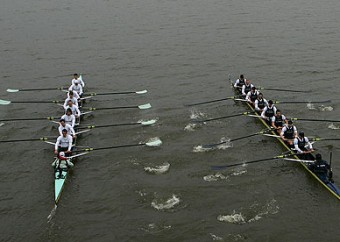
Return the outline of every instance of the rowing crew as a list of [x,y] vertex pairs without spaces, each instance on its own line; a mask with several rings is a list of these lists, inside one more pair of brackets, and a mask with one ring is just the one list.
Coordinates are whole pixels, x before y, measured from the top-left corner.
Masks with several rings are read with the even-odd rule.
[[76,119],[80,118],[81,113],[79,109],[79,101],[83,93],[83,88],[85,84],[81,77],[77,74],[74,74],[74,78],[72,80],[72,85],[71,85],[63,106],[65,113],[61,118],[59,124],[60,124],[58,129],[59,135],[55,144],[54,152],[57,156],[56,160],[52,164],[56,170],[59,170],[59,177],[60,179],[62,170],[67,170],[67,168],[74,166],[68,157],[71,155],[74,141],[77,137],[74,128],[76,124]]
[[[282,113],[279,109],[276,108],[272,100],[267,101],[263,96],[263,94],[259,92],[249,79],[245,79],[244,75],[240,75],[240,76],[235,82],[234,87],[240,90],[243,98],[254,107],[255,111],[261,114],[261,118],[270,126],[275,129],[282,139],[291,149],[295,150],[300,159],[305,160],[314,160],[314,157],[310,154],[315,151],[310,141],[305,135],[303,131],[298,132],[296,126],[294,126],[292,120],[288,120]],[[320,153],[315,156],[315,162],[309,165],[309,168],[315,173],[324,181],[329,181],[333,182],[332,177],[332,173],[330,165],[326,161],[322,160]]]

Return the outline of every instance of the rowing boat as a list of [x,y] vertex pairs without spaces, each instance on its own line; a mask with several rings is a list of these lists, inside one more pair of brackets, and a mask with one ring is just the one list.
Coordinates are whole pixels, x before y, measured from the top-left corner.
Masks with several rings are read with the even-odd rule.
[[[340,200],[340,190],[333,181],[330,181],[327,177],[323,177],[319,176],[310,169],[311,168],[311,164],[306,164],[302,162],[299,162],[304,169],[318,182],[331,193],[335,197]],[[242,103],[246,103],[247,107],[253,112],[254,112],[256,116],[264,126],[268,129],[270,129],[269,125],[267,124],[255,110],[253,106],[248,102],[244,102]],[[279,137],[277,137],[277,135],[274,130],[270,131],[272,134],[278,141],[287,151],[291,152],[291,150],[285,142]],[[236,95],[240,95],[240,91],[239,89],[234,87],[232,83],[231,84],[234,89]],[[295,154],[294,158],[298,160],[302,160],[297,156]]]

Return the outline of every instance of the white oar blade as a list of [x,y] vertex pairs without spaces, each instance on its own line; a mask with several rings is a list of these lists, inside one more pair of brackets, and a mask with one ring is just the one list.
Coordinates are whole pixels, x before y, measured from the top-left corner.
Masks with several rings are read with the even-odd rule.
[[156,123],[158,121],[156,119],[152,119],[152,120],[143,121],[139,121],[140,124],[145,125],[151,125]]
[[5,91],[12,93],[20,92],[19,91],[19,89],[8,89]]
[[68,157],[66,158],[70,158],[70,159],[84,155],[88,154],[90,152],[85,152],[83,153],[82,153]]
[[143,94],[147,93],[147,90],[144,90],[135,92],[137,94]]
[[138,108],[142,110],[151,108],[151,104],[149,103],[141,105],[138,106]]
[[153,140],[146,143],[145,144],[146,146],[157,147],[155,146],[160,146],[162,143],[163,142],[159,139],[157,138]]
[[55,143],[48,141],[43,141],[46,143],[51,145],[55,145]]
[[0,105],[8,105],[12,102],[11,101],[5,100],[0,99]]
[[94,111],[87,111],[85,112],[84,112],[80,114],[81,116],[89,114],[93,112]]
[[76,132],[76,135],[84,133],[91,131],[92,130],[86,129],[88,130],[84,130],[82,131]]

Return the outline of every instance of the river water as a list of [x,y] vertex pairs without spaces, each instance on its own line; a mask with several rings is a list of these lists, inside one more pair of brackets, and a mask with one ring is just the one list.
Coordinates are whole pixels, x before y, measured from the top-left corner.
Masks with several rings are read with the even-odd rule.
[[[243,136],[262,130],[262,126],[252,118],[242,116],[193,126],[192,118],[212,118],[247,111],[244,105],[228,101],[188,108],[185,104],[217,99],[234,95],[229,83],[228,74],[233,80],[243,73],[258,86],[310,91],[306,93],[263,91],[266,97],[282,101],[312,101],[333,100],[325,105],[288,104],[277,105],[288,117],[335,119],[339,118],[339,75],[340,39],[338,18],[340,2],[333,0],[318,1],[310,0],[283,1],[273,0],[238,1],[232,0],[76,0],[72,1],[32,0],[1,0],[0,17],[0,31],[1,99],[17,101],[34,100],[63,100],[64,94],[58,91],[6,93],[6,88],[30,88],[57,87],[69,84],[74,72],[82,72],[89,92],[128,91],[149,90],[146,95],[98,96],[86,103],[91,108],[138,105],[150,102],[153,107],[148,110],[129,109],[98,111],[84,118],[83,125],[133,122],[158,118],[156,125],[150,127],[130,126],[95,129],[81,137],[78,144],[82,146],[98,147],[145,142],[157,136],[164,142],[161,147],[137,147],[98,151],[79,158],[67,182],[57,209],[53,210],[52,146],[40,142],[0,143],[0,235],[2,241],[258,241],[339,241],[340,202],[310,176],[299,164],[278,160],[231,168],[217,172],[210,169],[212,165],[230,164],[275,156],[285,151],[273,138],[260,136],[233,142],[218,149],[204,151],[198,146]],[[34,138],[57,135],[55,124],[45,121],[22,121],[18,122],[0,122],[1,140]],[[0,119],[10,118],[60,116],[62,109],[54,104],[13,104],[0,107]],[[308,136],[339,137],[338,123],[300,122],[296,126]],[[340,184],[340,144],[335,141],[324,141],[313,144],[325,158],[333,151],[334,180]]]

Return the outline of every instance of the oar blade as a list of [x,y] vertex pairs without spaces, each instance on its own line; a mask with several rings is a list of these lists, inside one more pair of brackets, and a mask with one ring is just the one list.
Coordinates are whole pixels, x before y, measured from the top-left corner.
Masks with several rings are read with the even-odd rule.
[[152,107],[150,103],[146,103],[148,104],[139,105],[138,108],[142,110],[148,109]]
[[10,93],[14,93],[19,92],[19,89],[7,89],[6,91]]
[[152,120],[143,121],[139,121],[139,123],[146,126],[149,125],[155,124],[157,121],[156,119],[152,119]]
[[11,101],[5,100],[0,99],[0,105],[8,105],[12,102]]
[[142,91],[137,91],[134,93],[139,94],[143,94],[147,93],[147,90],[140,90]]
[[157,138],[155,139],[154,139],[150,141],[145,143],[146,146],[155,147],[162,145],[162,141],[158,138]]

